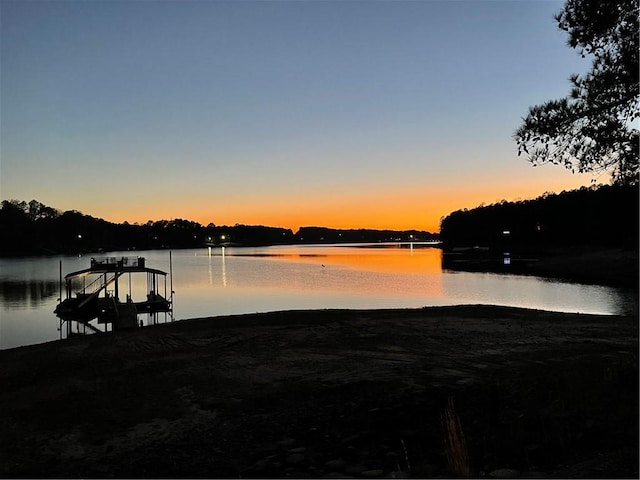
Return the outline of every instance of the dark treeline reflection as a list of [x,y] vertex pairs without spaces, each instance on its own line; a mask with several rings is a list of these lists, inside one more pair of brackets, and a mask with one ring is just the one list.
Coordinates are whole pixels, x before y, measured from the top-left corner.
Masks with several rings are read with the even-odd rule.
[[17,308],[32,307],[37,307],[52,297],[58,298],[59,294],[59,284],[57,281],[35,280],[30,281],[8,281],[0,282],[0,302],[10,308],[15,305]]

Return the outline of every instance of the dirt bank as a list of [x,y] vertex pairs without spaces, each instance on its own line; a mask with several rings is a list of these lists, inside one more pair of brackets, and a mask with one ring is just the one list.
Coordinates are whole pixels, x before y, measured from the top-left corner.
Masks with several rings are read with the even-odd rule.
[[447,459],[443,415],[451,400],[466,442],[469,469],[473,476],[493,474],[526,477],[638,477],[638,318],[577,315],[488,306],[460,306],[409,310],[284,312],[183,321],[124,333],[98,335],[0,351],[0,476],[7,477],[445,477],[455,475]]

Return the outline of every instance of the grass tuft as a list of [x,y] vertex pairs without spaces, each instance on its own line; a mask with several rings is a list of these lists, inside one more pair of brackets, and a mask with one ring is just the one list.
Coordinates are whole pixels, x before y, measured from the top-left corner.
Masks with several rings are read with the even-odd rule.
[[458,417],[455,411],[453,400],[451,397],[448,402],[448,406],[443,411],[442,418],[445,440],[445,449],[448,465],[452,472],[459,477],[465,478],[469,478],[471,474],[466,443],[463,431]]

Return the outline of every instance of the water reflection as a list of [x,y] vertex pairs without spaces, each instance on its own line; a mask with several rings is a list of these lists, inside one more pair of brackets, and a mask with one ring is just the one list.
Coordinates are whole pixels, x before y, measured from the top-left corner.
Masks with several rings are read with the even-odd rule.
[[[494,304],[573,312],[617,314],[637,312],[637,292],[604,287],[575,284],[539,278],[489,273],[443,270],[441,249],[407,245],[403,249],[396,246],[303,246],[299,245],[255,248],[232,247],[173,251],[173,288],[176,292],[175,318],[180,319],[197,317],[293,309],[368,308],[409,308],[433,305],[472,304]],[[53,312],[59,292],[59,263],[62,259],[64,273],[87,268],[89,257],[0,259],[0,349],[57,339],[57,320]],[[153,268],[170,271],[169,252],[164,251],[139,252]],[[146,292],[144,279],[134,276],[132,284],[134,296],[139,289]]]
[[55,281],[41,280],[25,280],[23,281],[8,281],[0,282],[0,303],[4,304],[8,309],[13,309],[36,308],[40,306],[52,297],[58,298],[59,294],[59,282]]
[[428,273],[441,273],[442,254],[440,249],[431,247],[421,248],[414,247],[414,243],[402,248],[392,245],[383,244],[375,247],[339,246],[302,246],[272,247],[249,249],[230,248],[225,252],[224,246],[218,254],[222,256],[223,264],[226,256],[233,257],[249,257],[282,261],[303,262],[327,266],[336,265],[353,269],[378,272],[409,273],[421,274]]
[[176,284],[190,290],[197,289],[203,292],[220,287],[229,287],[237,289],[265,288],[286,291],[290,296],[292,292],[340,292],[370,296],[376,295],[395,296],[417,296],[433,298],[443,297],[439,249],[379,249],[364,249],[356,247],[326,247],[290,246],[286,247],[269,247],[258,249],[226,248],[196,252],[187,263],[180,261],[181,268],[176,268]]
[[222,255],[222,283],[225,288],[227,286],[226,265],[225,246],[221,247]]
[[[220,250],[220,255],[213,254],[212,247],[208,247],[208,285],[213,287],[214,283],[214,258],[219,256],[221,265],[221,282],[223,286],[226,286],[226,260],[225,247],[223,246]],[[197,253],[193,256],[198,257]],[[217,258],[215,261],[217,262]]]

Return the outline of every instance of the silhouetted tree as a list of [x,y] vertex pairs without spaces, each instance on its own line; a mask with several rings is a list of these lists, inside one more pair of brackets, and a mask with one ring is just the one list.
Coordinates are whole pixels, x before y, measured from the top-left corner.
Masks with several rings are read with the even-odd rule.
[[592,69],[583,76],[573,75],[570,79],[572,87],[568,97],[531,107],[521,126],[514,134],[518,147],[518,155],[524,152],[533,165],[548,163],[562,165],[575,172],[610,172],[614,183],[633,184],[638,183],[639,161],[639,135],[634,123],[640,115],[638,102],[639,94],[638,0],[567,0],[564,9],[554,17],[560,29],[569,33],[568,45],[580,51],[582,57],[593,56]]
[[31,200],[28,204],[28,213],[30,220],[53,219],[59,216],[59,212],[55,209],[51,207],[47,206],[36,200]]

